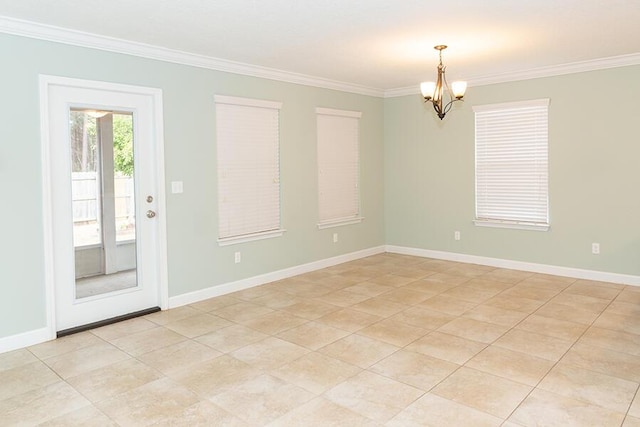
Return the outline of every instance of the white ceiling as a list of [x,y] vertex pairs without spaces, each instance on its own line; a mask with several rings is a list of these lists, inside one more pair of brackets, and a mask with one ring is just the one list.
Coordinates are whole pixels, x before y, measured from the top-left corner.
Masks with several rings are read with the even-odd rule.
[[577,64],[619,64],[640,63],[640,1],[634,0],[355,0],[0,0],[0,15],[194,54],[376,89],[382,92],[417,86],[421,80],[433,80],[437,63],[436,43],[450,46],[443,54],[449,80],[462,79],[478,82],[515,79],[519,76],[535,76],[537,71],[570,69]]

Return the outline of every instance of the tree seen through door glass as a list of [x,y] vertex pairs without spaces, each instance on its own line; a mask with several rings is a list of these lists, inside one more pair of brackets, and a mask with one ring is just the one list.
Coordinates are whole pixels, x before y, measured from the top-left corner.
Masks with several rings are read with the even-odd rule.
[[90,116],[84,112],[71,110],[70,115],[70,135],[72,171],[72,196],[74,247],[100,244],[102,240],[100,210],[100,183],[98,174],[99,166],[99,152],[97,138],[96,118]]

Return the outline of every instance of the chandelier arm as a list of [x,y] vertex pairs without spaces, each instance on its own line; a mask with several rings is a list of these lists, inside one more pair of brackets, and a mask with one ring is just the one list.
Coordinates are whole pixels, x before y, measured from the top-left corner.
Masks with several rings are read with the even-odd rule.
[[443,107],[443,103],[444,89],[446,86],[445,71],[444,67],[440,61],[440,65],[438,67],[438,74],[436,84],[436,89],[434,95],[433,102],[435,106],[436,103],[438,107],[437,111],[441,112]]
[[458,100],[454,99],[451,99],[447,104],[445,107],[445,113],[450,111],[449,110],[452,108],[452,104],[456,101]]
[[445,90],[449,97],[451,103],[455,98],[446,78],[446,67],[443,67],[442,77],[443,85],[443,94]]
[[439,108],[438,104],[434,103],[433,102],[434,109],[438,117],[442,120],[444,117],[446,113],[445,113]]

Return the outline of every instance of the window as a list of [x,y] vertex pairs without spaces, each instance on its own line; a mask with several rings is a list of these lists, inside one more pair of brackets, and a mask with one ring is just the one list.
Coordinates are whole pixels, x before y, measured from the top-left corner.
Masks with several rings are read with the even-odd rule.
[[478,106],[474,107],[475,116],[476,174],[476,225],[543,230],[549,230],[548,200],[548,98],[530,101]]
[[219,244],[223,245],[282,235],[283,231],[280,225],[279,133],[279,111],[282,103],[225,96],[215,96],[216,110],[218,180]]
[[347,111],[324,108],[317,108],[317,140],[319,196],[319,228],[323,228],[354,223],[362,221],[360,214],[359,179],[359,120],[361,116],[360,112]]

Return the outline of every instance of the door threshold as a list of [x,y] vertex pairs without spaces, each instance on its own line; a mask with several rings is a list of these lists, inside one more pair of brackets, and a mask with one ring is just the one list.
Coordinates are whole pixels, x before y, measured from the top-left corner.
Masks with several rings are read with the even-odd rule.
[[59,338],[81,332],[101,327],[138,317],[157,312],[161,310],[159,306],[150,308],[138,311],[91,323],[88,324],[70,328],[63,330],[57,332],[56,337]]

